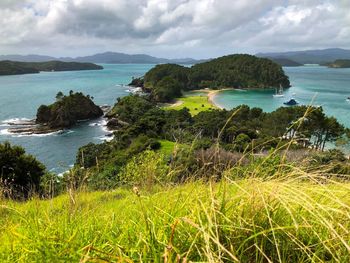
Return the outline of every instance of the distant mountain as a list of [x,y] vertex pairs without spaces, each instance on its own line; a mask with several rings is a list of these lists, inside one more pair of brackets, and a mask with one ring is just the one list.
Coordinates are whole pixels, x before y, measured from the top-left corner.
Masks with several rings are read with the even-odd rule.
[[29,62],[45,62],[50,61],[57,60],[57,58],[49,56],[37,55],[0,55],[0,61],[10,61]]
[[338,59],[350,59],[350,50],[343,49],[337,48],[330,48],[332,49],[314,50],[298,51],[284,52],[262,53],[255,54],[260,57],[271,58],[282,58],[289,59],[296,62],[303,64],[321,64],[326,63],[330,61],[334,61]]
[[296,67],[304,65],[302,64],[289,59],[283,58],[275,58],[271,57],[273,58],[268,58],[280,65],[286,67]]
[[54,60],[58,60],[66,62],[84,62],[95,63],[118,64],[140,64],[144,63],[151,64],[170,63],[185,64],[194,64],[205,61],[203,60],[196,60],[191,58],[175,59],[171,59],[159,58],[151,56],[144,54],[136,54],[132,55],[128,54],[113,52],[106,52],[88,56],[78,57],[74,58],[68,57],[63,57],[59,58],[47,56],[35,55],[4,55],[0,56],[0,61],[7,60],[23,62],[45,62]]

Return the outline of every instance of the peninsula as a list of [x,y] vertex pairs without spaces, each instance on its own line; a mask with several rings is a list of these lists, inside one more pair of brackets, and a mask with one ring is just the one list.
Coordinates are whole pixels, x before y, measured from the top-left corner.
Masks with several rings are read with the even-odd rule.
[[6,60],[8,61],[0,61],[0,75],[13,75],[28,74],[39,73],[42,71],[50,72],[53,71],[66,71],[87,70],[100,70],[104,67],[91,63],[66,62],[59,61],[37,62],[22,62],[12,61]]
[[156,102],[171,102],[176,98],[181,96],[183,91],[206,89],[220,90],[230,88],[237,88],[244,89],[257,88],[261,89],[278,87],[289,88],[290,86],[289,78],[285,74],[281,66],[269,59],[263,58],[259,58],[255,56],[242,54],[236,54],[217,58],[207,62],[197,64],[189,68],[175,64],[164,64],[158,65],[147,72],[143,78],[134,79],[130,85],[135,85],[143,88],[143,91],[149,93],[152,100]]

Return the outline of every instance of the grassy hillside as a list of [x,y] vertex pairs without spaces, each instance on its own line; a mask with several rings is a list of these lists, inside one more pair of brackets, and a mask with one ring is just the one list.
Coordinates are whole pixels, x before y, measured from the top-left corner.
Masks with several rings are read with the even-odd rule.
[[187,262],[191,261],[220,262],[349,262],[350,218],[350,183],[318,182],[315,177],[300,174],[299,178],[292,177],[281,179],[276,178],[265,180],[257,178],[237,180],[224,180],[220,183],[189,183],[185,185],[173,187],[156,187],[149,191],[144,190],[118,189],[111,192],[77,193],[73,192],[48,201],[33,200],[26,203],[2,202],[0,210],[1,235],[0,262],[170,262]]

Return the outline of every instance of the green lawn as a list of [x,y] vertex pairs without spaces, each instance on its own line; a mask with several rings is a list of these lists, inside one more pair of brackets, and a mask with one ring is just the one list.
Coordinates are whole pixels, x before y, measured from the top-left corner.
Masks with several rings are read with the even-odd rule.
[[168,106],[163,108],[169,110],[171,109],[178,110],[179,110],[185,107],[189,109],[191,114],[193,116],[197,114],[202,111],[205,111],[211,109],[215,109],[217,108],[208,101],[208,97],[205,95],[201,95],[199,96],[188,96],[180,98],[177,100],[182,102],[182,104],[177,106]]

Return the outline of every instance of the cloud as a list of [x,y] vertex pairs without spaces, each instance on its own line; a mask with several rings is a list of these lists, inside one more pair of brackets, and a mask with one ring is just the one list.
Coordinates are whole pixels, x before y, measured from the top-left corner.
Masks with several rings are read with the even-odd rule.
[[249,52],[298,49],[303,48],[350,47],[350,5],[348,0],[335,0],[331,1],[321,0],[258,0],[252,1],[238,0],[76,0],[0,0],[0,53],[25,53],[36,52],[48,54],[57,53],[61,55],[79,55],[108,50],[136,53],[141,52],[165,56],[186,56],[207,57],[236,52]]

